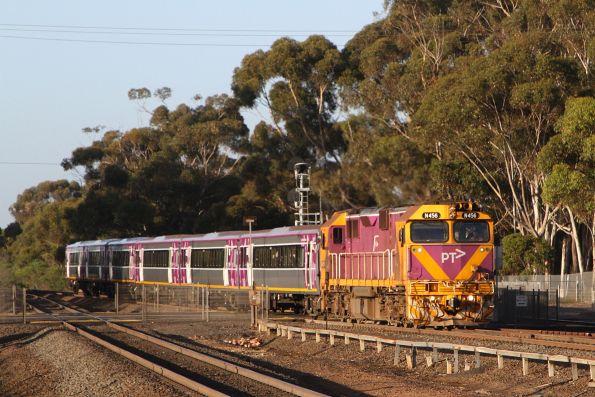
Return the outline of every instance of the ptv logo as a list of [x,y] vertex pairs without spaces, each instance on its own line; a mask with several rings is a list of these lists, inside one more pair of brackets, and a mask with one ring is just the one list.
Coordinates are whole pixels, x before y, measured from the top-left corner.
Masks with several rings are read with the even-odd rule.
[[455,249],[455,251],[453,252],[442,252],[441,256],[441,260],[443,264],[444,263],[450,259],[450,263],[454,264],[455,259],[461,258],[462,257],[466,255],[467,254],[463,251],[459,249]]

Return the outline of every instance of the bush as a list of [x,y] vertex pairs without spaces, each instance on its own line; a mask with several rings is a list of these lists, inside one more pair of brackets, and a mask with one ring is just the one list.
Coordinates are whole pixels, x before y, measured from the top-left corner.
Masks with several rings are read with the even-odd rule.
[[23,266],[15,267],[14,272],[15,281],[20,285],[35,289],[62,290],[66,288],[66,283],[64,270],[62,266],[53,266],[39,260],[37,260]]
[[529,236],[525,236],[518,233],[514,233],[506,236],[502,239],[503,255],[503,259],[502,274],[507,275],[530,274],[542,274],[547,270],[553,256],[553,249],[544,240]]

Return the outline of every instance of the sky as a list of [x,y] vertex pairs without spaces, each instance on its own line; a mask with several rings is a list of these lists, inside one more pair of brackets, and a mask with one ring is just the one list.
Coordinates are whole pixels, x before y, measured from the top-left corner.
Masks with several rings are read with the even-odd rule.
[[[148,115],[127,97],[128,89],[146,87],[152,90],[164,86],[171,87],[173,95],[166,103],[172,108],[181,103],[195,104],[192,99],[197,93],[203,97],[230,92],[231,75],[244,56],[261,48],[266,50],[277,37],[289,36],[302,41],[310,34],[323,34],[340,47],[364,26],[377,20],[376,14],[382,12],[382,0],[326,0],[274,1],[270,0],[232,1],[177,0],[173,1],[140,0],[88,2],[77,0],[32,1],[22,0],[3,3],[0,27],[0,228],[14,221],[8,210],[22,190],[47,180],[69,179],[83,181],[76,171],[65,172],[59,165],[75,148],[88,145],[100,136],[81,132],[84,127],[104,126],[106,130],[126,130],[148,124]],[[261,117],[253,110],[244,114],[248,125],[254,125]],[[148,109],[157,106],[158,102],[147,102]]]

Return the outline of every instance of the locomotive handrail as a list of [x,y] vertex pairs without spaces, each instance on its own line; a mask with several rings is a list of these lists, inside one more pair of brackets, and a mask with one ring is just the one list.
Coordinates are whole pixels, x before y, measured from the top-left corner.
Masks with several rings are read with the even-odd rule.
[[[387,278],[387,270],[389,277],[392,276],[392,267],[393,259],[391,250],[389,249],[383,251],[369,252],[339,253],[329,253],[331,265],[331,278],[337,280],[352,278],[367,280],[383,280]],[[349,269],[349,278],[347,272],[347,263],[351,265]],[[354,266],[358,269],[354,271]],[[370,271],[368,272],[368,266]]]

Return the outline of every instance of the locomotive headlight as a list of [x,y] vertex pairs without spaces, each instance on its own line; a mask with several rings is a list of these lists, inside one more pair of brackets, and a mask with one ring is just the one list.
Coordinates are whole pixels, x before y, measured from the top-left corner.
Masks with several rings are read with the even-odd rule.
[[474,301],[475,297],[472,295],[470,295],[467,297],[468,301]]
[[418,248],[418,252],[421,253],[422,252],[422,248]]
[[433,296],[430,296],[429,300],[432,302],[433,302],[437,299]]
[[484,252],[487,250],[483,247],[481,247],[480,250],[480,252]]

